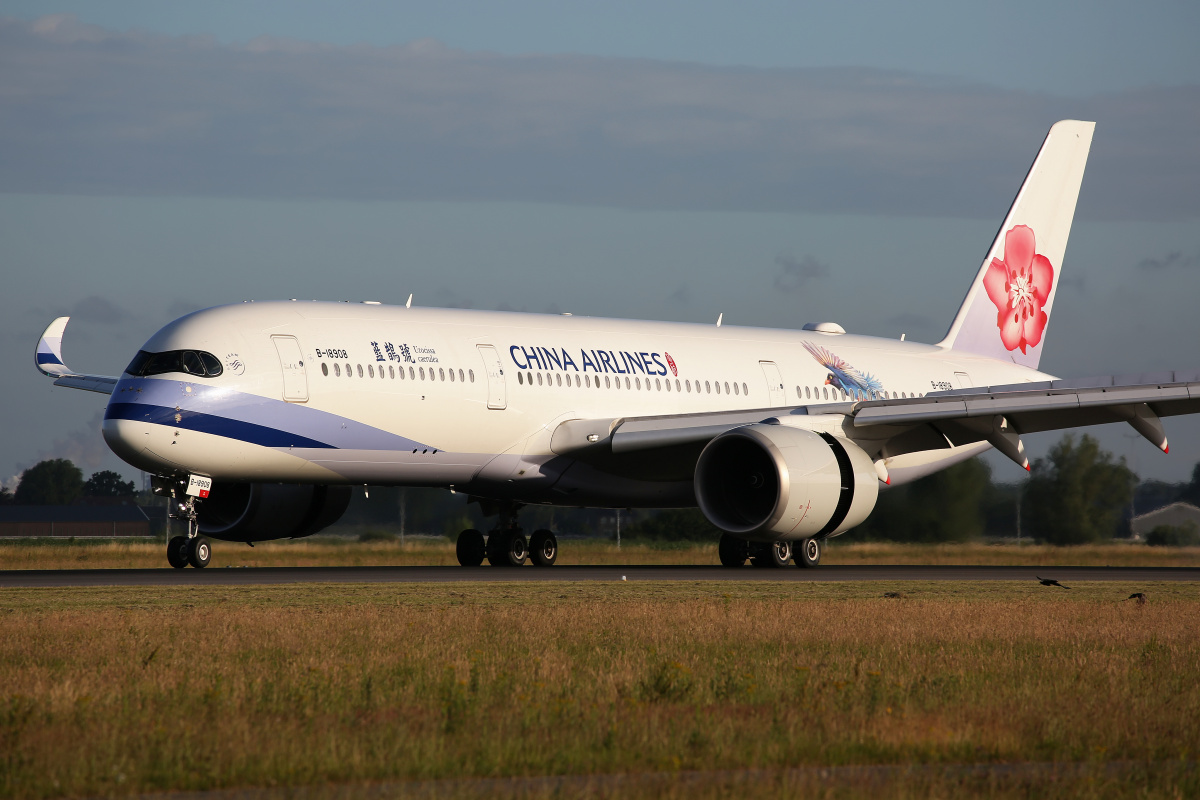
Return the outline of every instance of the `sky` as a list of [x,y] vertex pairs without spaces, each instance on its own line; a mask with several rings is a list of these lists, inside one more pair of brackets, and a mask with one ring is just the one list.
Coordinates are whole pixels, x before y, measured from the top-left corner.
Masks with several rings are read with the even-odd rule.
[[[1200,5],[1185,3],[1056,3],[536,2],[0,2],[0,362],[11,389],[0,396],[0,484],[44,457],[71,457],[85,469],[127,469],[108,452],[98,432],[103,397],[49,386],[30,359],[39,332],[55,315],[72,314],[64,345],[67,364],[80,371],[116,375],[154,330],[189,310],[246,298],[367,299],[448,307],[497,308],[639,318],[789,327],[830,319],[857,333],[940,340],[1050,124],[1065,117],[1098,121],[1041,368],[1065,377],[1198,367],[1200,242]],[[1094,430],[1145,477],[1185,481],[1200,458],[1200,420],[1168,419],[1171,454],[1165,457],[1120,425]],[[1017,480],[1021,471],[1001,459],[992,466],[997,480]],[[1042,433],[1026,443],[1036,457],[1059,437]]]

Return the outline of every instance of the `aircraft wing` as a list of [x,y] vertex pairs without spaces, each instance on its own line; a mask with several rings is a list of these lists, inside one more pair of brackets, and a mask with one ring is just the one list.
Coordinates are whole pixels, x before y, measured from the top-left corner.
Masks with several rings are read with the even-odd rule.
[[50,324],[40,338],[35,351],[35,362],[39,371],[48,376],[56,378],[54,385],[107,394],[111,394],[118,380],[117,377],[80,374],[69,369],[65,364],[62,357],[62,337],[70,317],[59,317]]
[[1166,453],[1169,449],[1160,417],[1200,412],[1200,370],[1119,376],[1108,376],[955,390],[928,394],[924,397],[850,402],[741,411],[592,420],[573,420],[562,423],[553,434],[552,449],[561,454],[629,455],[660,449],[701,446],[714,437],[736,427],[758,423],[807,426],[802,417],[838,415],[843,435],[873,444],[874,456],[884,458],[909,452],[950,447],[986,441],[1027,469],[1019,434],[1124,421]]

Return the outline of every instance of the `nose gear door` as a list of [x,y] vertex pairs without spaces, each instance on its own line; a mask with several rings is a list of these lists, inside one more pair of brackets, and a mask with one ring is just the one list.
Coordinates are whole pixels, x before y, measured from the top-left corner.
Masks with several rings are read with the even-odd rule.
[[759,361],[765,376],[769,393],[769,397],[770,407],[778,407],[784,405],[786,396],[780,371],[776,363],[769,361]]
[[277,335],[271,337],[278,354],[282,371],[284,387],[283,398],[289,402],[306,402],[309,398],[303,358],[300,347],[295,337],[291,336]]
[[488,389],[488,409],[506,409],[506,385],[502,366],[497,351],[493,346],[480,344],[477,348],[483,360],[485,373],[487,377]]

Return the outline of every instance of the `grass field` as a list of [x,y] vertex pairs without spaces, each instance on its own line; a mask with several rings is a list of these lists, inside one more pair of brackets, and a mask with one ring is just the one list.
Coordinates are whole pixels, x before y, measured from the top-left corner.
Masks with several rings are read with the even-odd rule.
[[[1151,547],[1127,543],[1063,547],[1040,545],[855,543],[850,536],[830,542],[822,558],[824,564],[922,564],[1132,566],[1200,566],[1200,548]],[[252,548],[244,544],[214,542],[210,568],[228,566],[360,566],[383,565],[457,565],[452,542],[439,538],[410,538],[402,545],[397,541],[363,541],[325,537],[312,539],[262,543]],[[0,541],[0,569],[129,568],[167,568],[163,542],[93,540],[68,541]],[[625,542],[620,549],[609,540],[567,540],[560,542],[559,564],[718,564],[716,543],[659,545]]]
[[[1069,592],[1022,583],[792,584],[692,583],[372,585],[272,587],[0,590],[0,794],[6,797],[91,796],[228,787],[324,786],[321,796],[356,796],[367,782],[514,776],[573,776],[569,784],[493,784],[490,794],[527,797],[761,797],[819,793],[827,796],[1188,797],[1200,793],[1194,766],[1200,741],[1200,585],[1084,583]],[[869,772],[835,781],[785,771],[796,766],[919,765],[885,779]],[[952,765],[1066,764],[1045,772],[960,773]],[[468,784],[449,784],[432,796],[479,796]],[[1122,600],[1133,590],[1148,593],[1146,605]],[[617,773],[635,776],[618,785],[604,779]],[[699,782],[672,782],[671,775],[700,776]]]

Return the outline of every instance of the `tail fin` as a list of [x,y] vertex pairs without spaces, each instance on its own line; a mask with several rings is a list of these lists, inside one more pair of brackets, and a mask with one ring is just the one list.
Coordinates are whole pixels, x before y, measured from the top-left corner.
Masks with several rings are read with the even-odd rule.
[[1066,120],[1052,126],[945,338],[939,346],[1011,361],[1032,368],[1038,367],[1078,195],[1096,123]]

